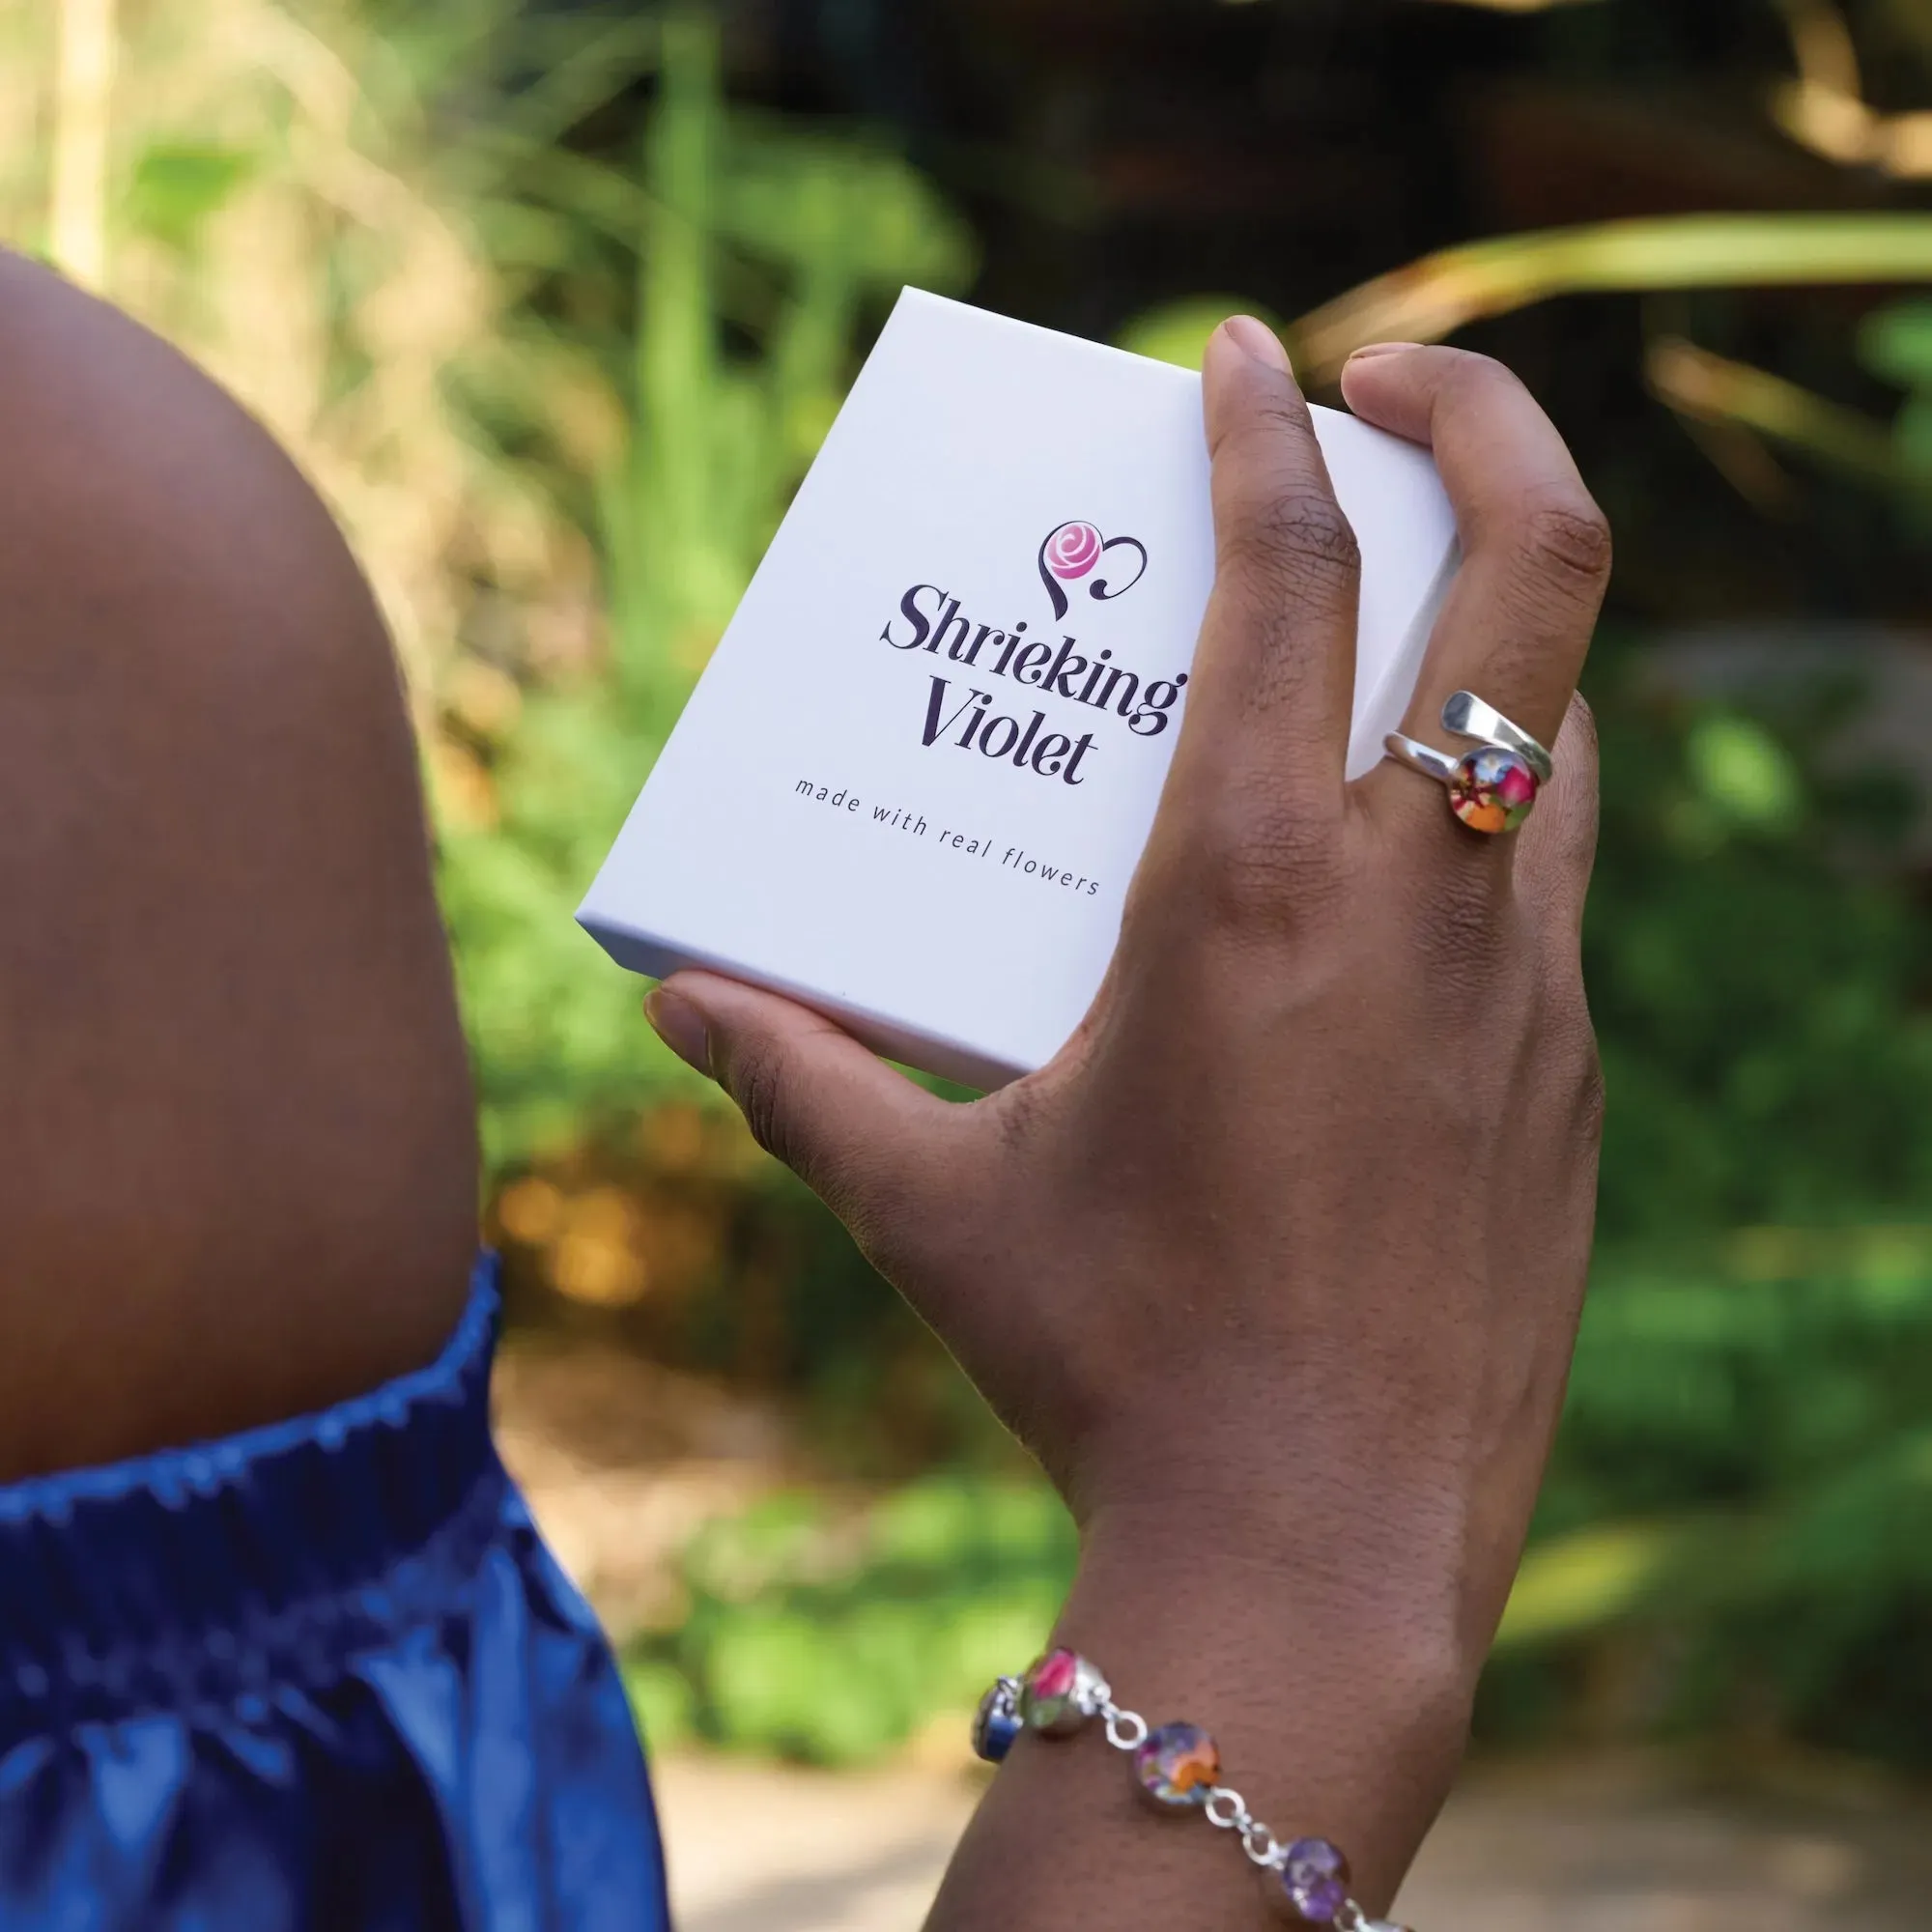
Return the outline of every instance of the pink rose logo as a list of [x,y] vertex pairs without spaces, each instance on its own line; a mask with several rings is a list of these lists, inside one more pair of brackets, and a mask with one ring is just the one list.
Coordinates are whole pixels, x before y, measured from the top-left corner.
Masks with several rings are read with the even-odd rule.
[[1102,545],[1100,533],[1090,523],[1074,522],[1062,526],[1047,541],[1045,555],[1048,567],[1056,577],[1065,580],[1074,580],[1088,575],[1099,560]]
[[1106,554],[1121,548],[1131,551],[1139,561],[1131,577],[1117,585],[1107,578],[1096,578],[1088,587],[1088,594],[1097,601],[1107,601],[1123,593],[1140,581],[1148,566],[1147,548],[1132,537],[1104,538],[1093,524],[1074,519],[1058,526],[1043,540],[1038,556],[1038,572],[1051,599],[1056,619],[1065,620],[1070,605],[1065,585],[1087,578],[1096,570]]

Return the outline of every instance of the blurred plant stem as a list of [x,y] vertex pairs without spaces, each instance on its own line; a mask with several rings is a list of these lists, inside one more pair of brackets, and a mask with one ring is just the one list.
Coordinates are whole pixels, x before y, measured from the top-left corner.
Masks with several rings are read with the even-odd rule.
[[1799,71],[1797,80],[1779,87],[1773,98],[1773,116],[1791,138],[1826,158],[1843,165],[1872,168],[1900,179],[1932,178],[1932,112],[1879,113],[1867,104],[1855,42],[1842,13],[1828,0],[1778,0],[1779,10],[1785,16]]
[[1304,382],[1331,383],[1354,349],[1378,340],[1437,341],[1464,326],[1564,295],[1698,289],[1932,281],[1932,214],[1705,215],[1627,221],[1500,238],[1445,250],[1377,278],[1303,317],[1290,331],[1290,348]]
[[[711,259],[717,213],[722,101],[717,25],[709,19],[687,12],[666,22],[663,40],[661,96],[645,134],[643,174],[655,197],[639,250],[638,324],[636,334],[639,486],[650,511],[642,526],[647,580],[670,585],[690,582],[696,559],[707,557],[722,535],[716,495],[716,455],[709,433],[721,373]],[[687,622],[697,613],[681,598],[672,621]]]
[[1862,80],[1855,42],[1842,13],[1829,0],[1776,0],[1777,11],[1784,16],[1802,84],[1855,99],[1862,96]]
[[1717,355],[1677,336],[1665,336],[1653,343],[1646,357],[1646,379],[1654,396],[1681,414],[1706,424],[1736,425],[1808,453],[1841,469],[1887,488],[1902,485],[1906,474],[1889,428],[1766,371]]
[[78,284],[99,291],[106,281],[109,182],[118,29],[115,0],[59,0],[53,107],[50,253],[55,265]]

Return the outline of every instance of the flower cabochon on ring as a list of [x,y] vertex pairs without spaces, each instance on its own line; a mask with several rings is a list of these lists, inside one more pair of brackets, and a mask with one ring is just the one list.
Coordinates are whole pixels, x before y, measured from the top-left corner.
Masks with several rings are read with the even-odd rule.
[[1098,529],[1089,523],[1074,521],[1063,526],[1049,538],[1045,554],[1045,562],[1054,575],[1064,580],[1074,580],[1088,575],[1097,564],[1103,550],[1103,541]]
[[1462,757],[1449,786],[1449,800],[1455,815],[1463,825],[1483,834],[1499,834],[1517,830],[1528,817],[1541,788],[1536,773],[1521,753],[1501,745],[1485,745]]

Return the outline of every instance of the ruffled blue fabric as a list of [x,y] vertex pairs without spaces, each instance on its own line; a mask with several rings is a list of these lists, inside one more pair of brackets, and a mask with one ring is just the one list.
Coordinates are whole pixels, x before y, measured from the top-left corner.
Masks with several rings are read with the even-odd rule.
[[484,1259],[459,1328],[435,1365],[332,1410],[206,1445],[0,1489],[0,1927],[86,1932],[347,1932],[467,1928],[497,1932],[658,1932],[668,1925],[662,1861],[644,1761],[612,1658],[587,1607],[549,1554],[490,1440],[487,1389],[498,1310],[493,1262]]

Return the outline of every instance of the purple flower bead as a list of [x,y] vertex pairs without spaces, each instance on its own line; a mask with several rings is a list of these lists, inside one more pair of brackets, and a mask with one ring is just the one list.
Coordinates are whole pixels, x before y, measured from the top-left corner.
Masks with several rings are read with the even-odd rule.
[[1281,1868],[1281,1884],[1296,1916],[1306,1924],[1330,1926],[1348,1902],[1350,1874],[1349,1863],[1338,1848],[1322,1838],[1308,1838],[1293,1842],[1287,1850]]

